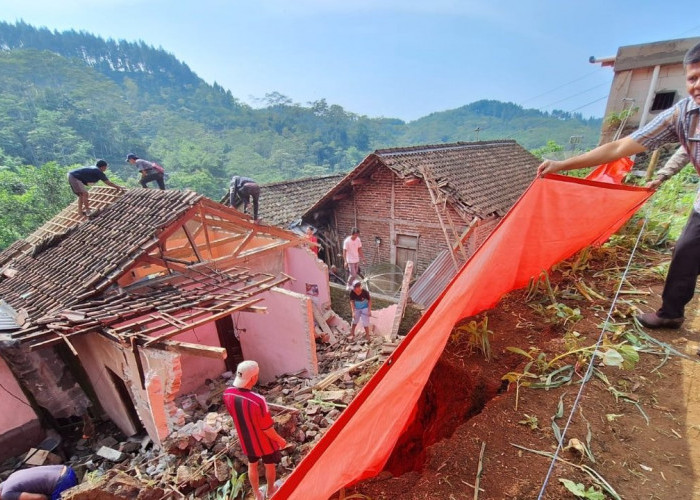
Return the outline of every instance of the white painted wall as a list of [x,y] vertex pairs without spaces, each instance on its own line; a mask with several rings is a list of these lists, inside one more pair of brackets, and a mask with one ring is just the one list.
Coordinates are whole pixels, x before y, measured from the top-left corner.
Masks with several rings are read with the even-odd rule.
[[277,376],[304,371],[306,376],[314,376],[318,373],[312,305],[310,298],[306,295],[275,287],[261,295],[264,299],[261,304],[267,308],[267,313],[262,314],[243,312],[234,314],[234,323],[238,330],[244,358],[257,361],[260,366],[260,382],[264,384],[273,381]]

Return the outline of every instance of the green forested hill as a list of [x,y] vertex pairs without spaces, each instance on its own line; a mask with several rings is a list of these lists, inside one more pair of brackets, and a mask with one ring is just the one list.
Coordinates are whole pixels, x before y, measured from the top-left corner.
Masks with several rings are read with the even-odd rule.
[[[47,196],[31,192],[36,184],[57,186],[61,204],[71,199],[63,178],[36,180],[35,175],[59,175],[72,165],[93,163],[97,157],[108,160],[111,172],[121,180],[136,186],[136,174],[123,160],[129,151],[163,164],[169,174],[168,187],[189,188],[216,199],[224,193],[232,174],[247,175],[266,182],[349,170],[374,149],[432,143],[513,138],[529,149],[540,147],[553,140],[565,145],[571,135],[583,135],[583,145],[592,146],[597,142],[601,120],[588,120],[561,112],[547,113],[497,101],[478,101],[458,109],[435,113],[410,123],[390,118],[372,118],[356,114],[322,100],[300,104],[277,92],[265,95],[265,106],[257,109],[241,102],[217,83],[206,83],[170,53],[141,43],[107,40],[80,31],[57,32],[20,23],[0,23],[0,186],[0,225],[0,247],[31,229],[37,222],[63,206],[36,208]],[[24,212],[8,222],[7,209],[14,210],[31,203],[37,220],[25,221]]]

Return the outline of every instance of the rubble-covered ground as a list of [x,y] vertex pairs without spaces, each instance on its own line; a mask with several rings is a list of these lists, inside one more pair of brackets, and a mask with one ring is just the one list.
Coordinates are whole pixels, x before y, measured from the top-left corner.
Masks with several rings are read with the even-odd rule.
[[[233,373],[227,372],[215,380],[210,380],[196,392],[179,397],[175,403],[178,408],[179,426],[165,441],[162,448],[155,447],[147,435],[125,438],[115,426],[104,422],[94,426],[76,426],[74,438],[64,437],[60,452],[83,479],[81,484],[65,493],[63,498],[74,500],[87,500],[187,498],[229,498],[233,491],[250,492],[245,476],[247,462],[241,452],[232,420],[222,402],[222,393],[232,381]],[[371,341],[357,340],[361,335],[358,331],[353,342],[348,340],[345,332],[337,335],[334,343],[324,343],[325,337],[317,338],[317,356],[320,374],[312,379],[293,375],[280,378],[274,383],[256,388],[266,398],[278,430],[289,443],[278,468],[278,478],[287,475],[329,427],[400,341],[389,343],[380,337],[373,337]],[[4,467],[6,476],[16,462],[10,461]],[[346,301],[340,300],[342,311]]]

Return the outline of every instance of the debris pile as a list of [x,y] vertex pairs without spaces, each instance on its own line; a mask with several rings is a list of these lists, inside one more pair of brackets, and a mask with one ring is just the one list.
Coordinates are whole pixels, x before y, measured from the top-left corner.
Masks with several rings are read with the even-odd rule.
[[[208,380],[206,386],[195,393],[182,396],[177,399],[179,426],[158,449],[148,437],[133,437],[120,442],[109,436],[93,443],[83,439],[77,443],[74,455],[67,461],[86,476],[80,485],[64,494],[64,498],[72,500],[134,498],[145,500],[160,498],[205,498],[223,485],[236,482],[247,469],[247,462],[241,451],[232,421],[222,402],[222,394],[233,378],[228,371],[216,380]],[[377,337],[371,342],[346,343],[342,337],[332,343],[316,344],[320,376],[311,379],[295,374],[280,378],[272,384],[257,388],[267,401],[278,431],[290,443],[282,452],[279,474],[283,477],[291,471],[333,423],[396,345],[383,343],[383,339]]]

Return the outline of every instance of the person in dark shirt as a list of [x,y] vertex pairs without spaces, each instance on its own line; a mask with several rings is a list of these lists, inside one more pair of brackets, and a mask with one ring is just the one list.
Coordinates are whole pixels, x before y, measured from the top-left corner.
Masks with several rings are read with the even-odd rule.
[[355,280],[349,295],[352,314],[352,325],[349,339],[354,338],[355,329],[358,323],[362,323],[365,331],[365,339],[370,341],[370,334],[371,298],[368,290],[363,289],[361,280]]
[[111,182],[104,173],[108,167],[108,163],[104,160],[98,160],[95,166],[89,166],[71,170],[68,174],[68,181],[71,188],[78,198],[78,212],[86,216],[91,215],[89,209],[89,197],[86,185],[101,181],[113,188],[123,191],[124,188]]
[[142,176],[139,182],[143,188],[148,188],[148,183],[154,181],[155,181],[161,190],[165,190],[165,184],[164,180],[165,174],[163,168],[155,162],[151,162],[140,158],[131,152],[127,157],[126,161],[131,164],[136,166]]
[[230,200],[230,206],[237,209],[243,204],[243,212],[246,213],[252,196],[253,212],[253,220],[258,223],[258,206],[260,191],[259,185],[252,179],[239,176],[233,176],[230,182],[230,188],[229,192]]
[[223,394],[223,400],[228,411],[232,415],[243,453],[248,457],[248,477],[256,500],[263,500],[263,496],[259,488],[258,462],[262,459],[265,469],[267,484],[267,498],[271,497],[275,492],[276,464],[280,462],[281,458],[280,450],[286,447],[287,441],[275,431],[273,421],[263,396],[252,391],[253,386],[258,382],[259,368],[258,363],[249,359],[238,364],[236,376],[232,387],[227,388]]
[[13,473],[0,486],[0,500],[59,500],[62,492],[78,484],[77,478],[72,468],[62,465],[49,465],[20,470]]

